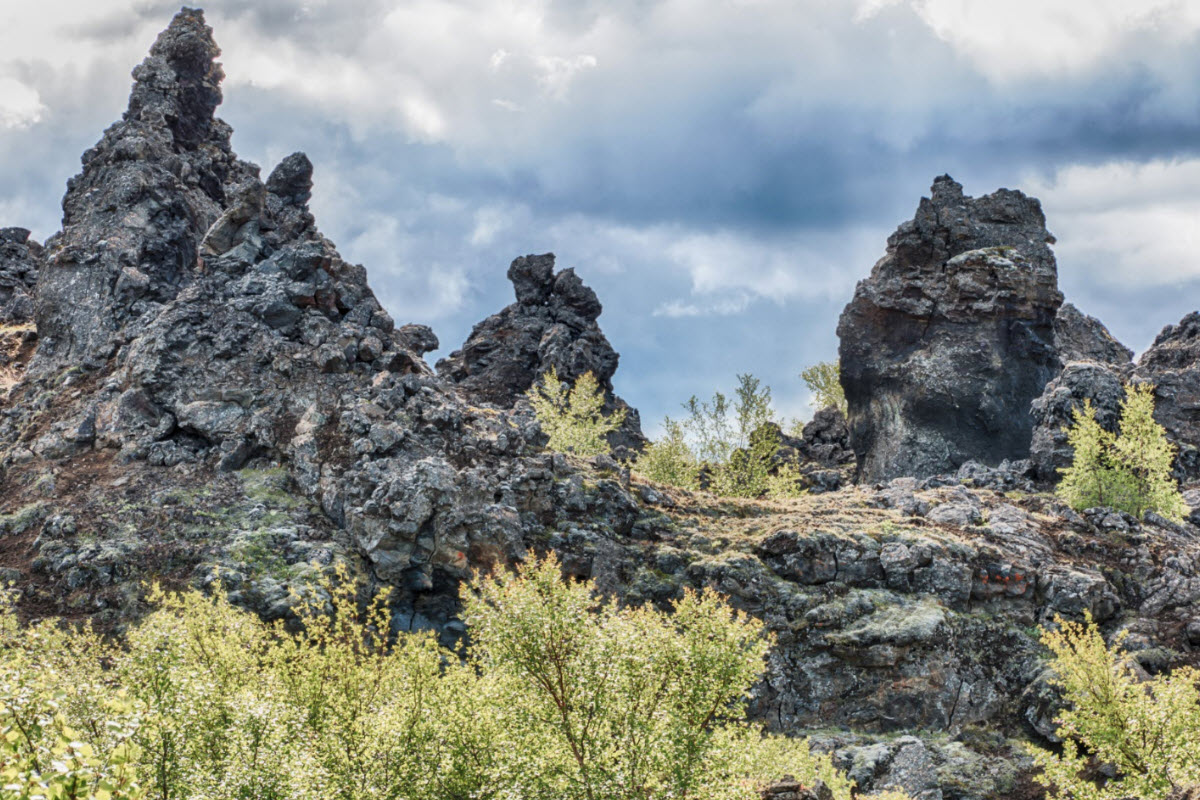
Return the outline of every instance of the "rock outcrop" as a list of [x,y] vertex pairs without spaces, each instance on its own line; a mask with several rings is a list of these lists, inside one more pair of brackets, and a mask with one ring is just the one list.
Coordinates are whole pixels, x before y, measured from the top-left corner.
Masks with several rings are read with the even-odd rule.
[[1176,461],[1176,473],[1185,480],[1200,480],[1200,312],[1192,312],[1184,317],[1178,324],[1166,326],[1137,361],[1133,374],[1135,380],[1154,384],[1155,418],[1165,429],[1169,438],[1180,448]]
[[1132,363],[1133,351],[1121,344],[1097,318],[1081,313],[1072,303],[1064,303],[1059,309],[1054,322],[1055,345],[1060,359],[1064,364],[1079,361],[1089,361],[1119,366]]
[[1058,376],[1048,383],[1043,392],[1031,405],[1034,428],[1031,441],[1030,456],[1037,479],[1043,482],[1057,482],[1060,469],[1070,466],[1074,453],[1067,441],[1067,431],[1073,423],[1075,409],[1081,409],[1087,401],[1096,409],[1097,420],[1107,430],[1116,432],[1119,415],[1119,405],[1124,396],[1123,385],[1131,370],[1130,366],[1123,368],[1093,361],[1081,361],[1068,364]]
[[34,315],[34,290],[42,247],[29,238],[31,232],[23,228],[2,228],[0,232],[0,326],[13,326],[31,323]]
[[849,427],[860,480],[879,481],[904,475],[925,476],[953,470],[969,459],[990,463],[1027,457],[1033,427],[1028,406],[1062,367],[1055,341],[1055,320],[1063,298],[1057,287],[1056,266],[1040,203],[1022,193],[1004,189],[980,198],[965,197],[959,184],[944,175],[934,182],[930,198],[923,198],[914,219],[901,225],[888,241],[887,253],[858,286],[839,323],[841,378],[849,406]]
[[[314,167],[303,153],[288,156],[263,183],[256,166],[238,159],[229,146],[230,127],[213,115],[220,100],[218,50],[199,10],[183,9],[137,69],[128,111],[83,158],[83,171],[67,185],[63,230],[48,241],[35,300],[40,346],[30,370],[10,394],[0,420],[0,485],[14,534],[0,545],[34,603],[61,610],[68,596],[81,597],[112,624],[128,616],[141,577],[170,575],[170,581],[208,581],[216,564],[238,599],[269,616],[287,615],[289,585],[337,560],[357,566],[375,582],[395,587],[397,625],[431,625],[452,638],[457,580],[471,568],[524,557],[525,539],[558,519],[586,514],[628,532],[634,500],[617,498],[598,510],[568,498],[569,464],[534,447],[540,433],[530,417],[477,408],[420,358],[438,342],[425,326],[396,326],[367,285],[365,268],[345,262],[308,212]],[[519,286],[545,300],[544,355],[570,375],[586,365],[610,380],[617,358],[595,325],[600,303],[570,270],[558,274],[546,288],[535,268]],[[201,520],[196,507],[212,506]]]
[[803,426],[800,437],[789,436],[773,423],[766,423],[773,426],[780,442],[780,447],[775,459],[776,464],[791,464],[799,470],[802,488],[811,493],[818,493],[836,490],[847,484],[852,476],[854,454],[850,447],[849,434],[844,414],[835,406],[829,406],[816,412],[813,419]]
[[639,451],[645,442],[637,412],[614,394],[612,382],[619,358],[596,322],[603,308],[594,291],[585,285],[572,268],[555,272],[554,254],[520,256],[511,263],[507,274],[514,287],[517,301],[476,325],[464,345],[436,364],[439,376],[457,385],[468,401],[510,409],[522,401],[527,391],[553,368],[561,379],[569,383],[591,371],[606,393],[605,414],[619,408],[626,411],[625,425],[609,437],[615,450]]

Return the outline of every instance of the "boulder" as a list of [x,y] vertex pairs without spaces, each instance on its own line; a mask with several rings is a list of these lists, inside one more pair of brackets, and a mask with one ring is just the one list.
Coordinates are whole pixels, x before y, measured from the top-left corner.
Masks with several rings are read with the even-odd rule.
[[1005,188],[981,198],[968,197],[948,175],[935,179],[930,198],[923,198],[914,219],[901,225],[888,241],[887,254],[875,265],[869,278],[860,282],[838,325],[841,378],[849,409],[849,429],[860,481],[880,481],[903,475],[925,476],[954,471],[969,459],[991,464],[1028,457],[1033,424],[1028,407],[1063,365],[1056,347],[1055,321],[1062,302],[1049,232],[1038,200]]

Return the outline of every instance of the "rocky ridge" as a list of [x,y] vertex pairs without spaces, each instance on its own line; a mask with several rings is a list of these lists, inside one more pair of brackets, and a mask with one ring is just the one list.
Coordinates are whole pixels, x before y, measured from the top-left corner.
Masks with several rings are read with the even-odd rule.
[[[664,604],[690,587],[712,586],[764,621],[779,641],[752,702],[755,715],[779,731],[810,734],[867,790],[899,787],[924,800],[1036,797],[1020,742],[1053,740],[1054,694],[1046,689],[1036,625],[1089,612],[1110,632],[1125,631],[1137,661],[1150,673],[1200,660],[1200,528],[1100,509],[1077,514],[1032,486],[1029,439],[980,454],[965,446],[904,468],[925,473],[843,487],[785,502],[725,500],[649,483],[607,456],[586,462],[540,450],[540,432],[520,396],[550,365],[567,377],[592,369],[610,394],[618,359],[597,325],[601,303],[570,269],[555,273],[552,256],[519,257],[509,270],[518,301],[482,323],[436,373],[421,359],[438,341],[424,325],[396,325],[371,292],[364,267],[345,263],[307,209],[314,167],[302,153],[287,157],[266,179],[229,149],[229,127],[213,115],[220,99],[218,51],[200,12],[184,8],[138,68],[128,111],[87,154],[64,199],[64,227],[40,249],[17,232],[0,249],[0,301],[34,311],[37,352],[18,384],[0,399],[0,576],[18,585],[25,615],[89,618],[112,630],[142,610],[142,580],[157,579],[172,587],[210,583],[215,565],[234,598],[269,618],[289,618],[289,589],[337,562],[392,594],[395,629],[434,629],[451,645],[463,629],[456,612],[456,584],[467,571],[553,550],[570,576],[590,578],[625,602]],[[827,410],[787,446],[814,468],[838,474],[890,401],[906,420],[924,405],[904,405],[905,370],[929,369],[948,382],[970,342],[1016,364],[1020,380],[989,359],[969,391],[1012,388],[996,409],[967,404],[959,429],[997,424],[1064,378],[1040,425],[1090,391],[1077,363],[1120,371],[1122,352],[1105,331],[1060,304],[1037,201],[1011,191],[971,201],[946,178],[901,231],[844,322],[898,359],[886,365],[843,339],[861,382],[876,374],[889,401],[872,401],[872,383],[858,383],[849,423]],[[1175,377],[1179,426],[1185,426],[1194,326],[1165,331],[1157,354],[1136,367]],[[872,325],[883,317],[926,349],[910,358]],[[948,431],[907,423],[889,442],[947,441]],[[901,468],[897,459],[864,447],[862,474]],[[771,791],[776,798],[818,789],[782,782]]]

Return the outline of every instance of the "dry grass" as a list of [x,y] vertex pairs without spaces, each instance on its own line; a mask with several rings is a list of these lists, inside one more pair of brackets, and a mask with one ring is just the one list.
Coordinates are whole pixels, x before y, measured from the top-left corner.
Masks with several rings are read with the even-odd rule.
[[29,334],[35,330],[35,326],[31,323],[14,325],[0,325],[0,394],[6,394],[21,378],[23,370],[13,366],[13,362],[18,362],[29,355],[31,350]]
[[15,367],[0,367],[0,394],[5,393],[15,385],[19,380],[22,374]]

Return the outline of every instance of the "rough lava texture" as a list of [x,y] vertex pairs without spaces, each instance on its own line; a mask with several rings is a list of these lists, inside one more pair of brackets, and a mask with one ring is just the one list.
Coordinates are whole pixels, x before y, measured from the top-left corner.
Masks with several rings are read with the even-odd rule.
[[[430,625],[453,637],[454,587],[470,568],[523,557],[525,534],[539,533],[555,519],[554,477],[569,468],[530,445],[541,435],[532,419],[470,406],[420,358],[438,342],[424,326],[396,327],[370,290],[363,267],[346,263],[318,230],[306,204],[312,188],[312,165],[302,153],[287,157],[263,183],[255,166],[237,159],[229,147],[230,127],[212,116],[220,97],[216,46],[200,12],[184,8],[158,40],[138,69],[128,111],[83,158],[83,171],[67,185],[63,231],[49,240],[35,295],[40,346],[27,375],[9,396],[0,421],[0,483],[17,535],[4,540],[0,559],[25,577],[29,603],[121,621],[135,604],[139,575],[148,571],[175,582],[208,581],[216,564],[238,597],[269,616],[286,616],[289,585],[335,560],[353,561],[378,583],[397,587],[397,625]],[[563,305],[593,319],[599,303],[569,272],[556,279]]]
[[30,232],[23,228],[1,228],[0,233],[0,391],[5,391],[25,367],[36,345],[37,333],[33,323],[35,287],[39,261],[42,255],[42,246],[29,238]]
[[1176,463],[1176,472],[1183,480],[1200,480],[1200,312],[1192,312],[1175,325],[1167,325],[1137,361],[1133,374],[1134,380],[1155,384],[1155,418],[1166,430],[1169,436],[1180,448]]
[[620,359],[596,322],[603,308],[594,291],[585,285],[572,268],[555,272],[554,254],[524,256],[514,260],[506,273],[515,290],[516,302],[476,325],[464,345],[437,363],[438,376],[457,385],[462,395],[472,403],[493,405],[507,410],[522,405],[526,392],[551,369],[569,383],[591,371],[606,393],[606,414],[620,408],[626,411],[625,425],[610,436],[610,442],[619,453],[641,450],[645,442],[637,412],[613,393],[612,379]]
[[1006,188],[980,198],[965,197],[959,184],[945,175],[934,181],[930,198],[923,198],[914,219],[901,225],[888,241],[887,253],[874,267],[869,278],[860,282],[838,325],[841,377],[849,406],[849,427],[860,480],[875,481],[906,475],[925,476],[953,470],[972,459],[990,463],[1028,457],[1032,425],[1028,406],[1062,367],[1055,345],[1055,318],[1062,301],[1049,235],[1039,201]]
[[23,325],[32,322],[34,314],[34,295],[39,260],[42,253],[41,245],[29,238],[30,232],[23,228],[1,228],[0,233],[0,325],[7,326]]
[[816,411],[813,419],[804,426],[799,437],[789,436],[773,423],[780,441],[780,448],[775,458],[776,463],[793,465],[799,469],[803,488],[809,492],[818,493],[836,490],[848,483],[852,475],[855,458],[849,442],[849,435],[844,414],[835,405]]
[[1116,431],[1120,403],[1124,396],[1123,384],[1129,380],[1155,385],[1155,418],[1165,429],[1169,438],[1179,449],[1175,465],[1176,478],[1184,482],[1200,480],[1200,313],[1192,312],[1175,325],[1168,325],[1135,363],[1124,357],[1126,349],[1113,350],[1105,346],[1083,350],[1092,359],[1068,364],[1063,373],[1048,384],[1043,395],[1031,405],[1035,423],[1031,453],[1039,479],[1046,481],[1056,479],[1058,469],[1070,464],[1072,453],[1066,442],[1065,428],[1071,424],[1073,410],[1082,407],[1085,399],[1091,402],[1102,425],[1110,430]]
[[1077,361],[1066,365],[1062,372],[1047,384],[1041,396],[1031,403],[1031,413],[1035,423],[1029,452],[1037,480],[1044,482],[1058,481],[1059,470],[1069,466],[1073,458],[1073,450],[1067,442],[1067,430],[1074,422],[1074,410],[1083,408],[1085,402],[1090,402],[1095,409],[1098,422],[1107,430],[1116,432],[1119,415],[1119,405],[1124,396],[1123,385],[1132,369],[1132,365],[1121,366],[1093,361]]
[[1118,366],[1132,363],[1133,351],[1121,344],[1097,318],[1081,313],[1072,303],[1064,303],[1059,309],[1054,322],[1055,345],[1062,362],[1091,361]]
[[[120,630],[144,610],[143,583],[153,578],[169,588],[211,584],[215,565],[234,600],[269,618],[290,619],[289,589],[340,562],[373,587],[391,587],[395,630],[433,629],[450,645],[462,635],[456,589],[466,572],[554,551],[569,577],[588,578],[623,602],[665,605],[689,588],[712,587],[764,622],[778,640],[752,701],[753,714],[778,731],[806,733],[867,791],[897,786],[924,800],[1036,798],[1021,741],[1052,742],[1059,700],[1048,687],[1035,627],[1056,617],[1093,616],[1110,636],[1122,630],[1137,662],[1150,673],[1200,661],[1200,527],[1096,509],[1080,515],[1030,488],[1028,461],[956,464],[953,472],[842,488],[785,502],[726,500],[647,483],[606,456],[587,462],[541,451],[538,426],[516,399],[549,363],[570,376],[587,367],[610,379],[617,360],[595,326],[600,304],[575,276],[540,257],[519,259],[513,271],[519,303],[484,323],[437,377],[420,357],[438,346],[428,327],[395,326],[369,289],[364,268],[343,261],[306,209],[314,170],[303,153],[287,157],[264,181],[228,149],[228,127],[212,116],[218,95],[216,48],[199,12],[184,9],[138,69],[129,111],[88,154],[64,201],[64,227],[40,255],[21,233],[4,238],[0,268],[34,294],[39,348],[31,368],[0,400],[0,580],[16,584],[26,617],[62,616]],[[1044,229],[1030,221],[1037,204],[1014,192],[970,202],[943,180],[914,222],[897,234],[890,258],[923,275],[930,298],[907,298],[930,320],[923,358],[902,363],[949,380],[968,341],[1035,372],[1033,330],[1053,348],[1055,293],[1045,285]],[[1166,331],[1143,366],[1172,386],[1183,425],[1195,323]],[[837,412],[825,411],[791,444],[799,456],[838,472],[849,458],[849,433]],[[767,791],[778,800],[822,793],[784,780]],[[878,316],[915,326],[915,311],[879,306]],[[1024,251],[995,250],[1017,229],[1031,236]],[[872,297],[889,297],[877,281],[849,318],[857,326]],[[928,235],[939,250],[922,262],[914,248]],[[518,334],[524,344],[488,347],[487,338]],[[957,289],[936,292],[937,263]],[[903,389],[898,365],[885,371],[895,392]]]

